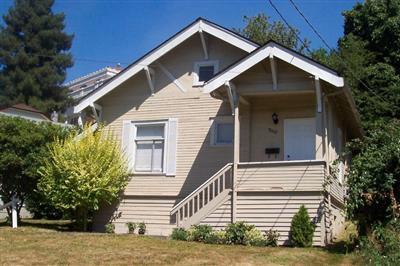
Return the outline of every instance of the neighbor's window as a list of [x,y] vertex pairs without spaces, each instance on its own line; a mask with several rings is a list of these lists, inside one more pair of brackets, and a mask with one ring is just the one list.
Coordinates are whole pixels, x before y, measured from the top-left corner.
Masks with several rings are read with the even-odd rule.
[[136,137],[135,141],[136,143],[135,172],[163,172],[163,166],[165,135],[165,124],[153,124],[147,125],[136,125]]
[[223,117],[225,118],[221,118],[214,120],[212,128],[213,128],[213,132],[211,140],[211,145],[216,146],[231,145],[233,142],[233,124],[231,120],[232,119],[227,118]]
[[194,85],[202,85],[207,81],[211,79],[218,71],[218,61],[203,61],[201,62],[196,62],[194,68]]

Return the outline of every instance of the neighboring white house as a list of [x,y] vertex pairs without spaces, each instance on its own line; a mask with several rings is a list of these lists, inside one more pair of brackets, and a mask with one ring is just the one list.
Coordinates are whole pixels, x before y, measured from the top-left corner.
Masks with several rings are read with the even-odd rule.
[[[326,245],[337,235],[344,222],[344,213],[346,181],[341,174],[335,175],[332,166],[342,152],[346,141],[362,135],[358,113],[350,93],[343,80],[335,71],[295,51],[273,41],[261,46],[215,23],[199,18],[123,70],[113,78],[81,99],[74,107],[74,114],[81,115],[86,112],[93,112],[97,121],[105,124],[119,139],[127,157],[132,176],[120,200],[109,206],[105,206],[94,217],[94,230],[103,230],[106,223],[113,222],[117,233],[127,232],[126,222],[146,222],[149,235],[168,235],[176,227],[189,227],[195,224],[208,224],[217,229],[224,228],[229,222],[246,221],[263,231],[274,229],[280,233],[279,244],[288,244],[291,220],[302,204],[306,206],[315,224],[314,245]],[[347,163],[345,159],[339,166],[342,171]]]
[[93,72],[81,77],[75,79],[64,84],[64,86],[68,88],[70,96],[74,99],[79,99],[83,97],[92,91],[100,86],[109,79],[117,74],[121,71],[121,66],[117,65],[116,67],[106,67]]
[[[0,108],[0,115],[2,115],[21,118],[35,122],[46,122],[56,124],[60,126],[71,126],[61,123],[53,122],[42,112],[32,107],[22,103],[18,103],[10,106]],[[20,212],[20,216],[24,218],[27,217],[31,217],[31,214],[23,207]],[[7,217],[7,213],[5,209],[0,210],[0,219]],[[0,199],[0,207],[4,204]]]
[[32,107],[22,103],[18,103],[11,106],[5,107],[0,108],[0,114],[24,118],[29,120],[41,122],[42,121],[50,121],[50,120],[45,114],[38,110]]

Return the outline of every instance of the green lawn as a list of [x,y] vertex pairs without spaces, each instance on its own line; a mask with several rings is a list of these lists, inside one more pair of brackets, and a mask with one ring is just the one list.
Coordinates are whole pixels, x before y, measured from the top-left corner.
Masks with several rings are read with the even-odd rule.
[[4,225],[0,226],[0,265],[24,265],[41,264],[50,265],[59,264],[82,265],[93,265],[97,264],[106,265],[148,264],[153,265],[253,265],[352,265],[361,264],[354,254],[346,255],[318,248],[268,248],[202,244],[128,235],[112,235],[93,233],[68,232],[68,222],[26,221],[19,229],[13,229]]

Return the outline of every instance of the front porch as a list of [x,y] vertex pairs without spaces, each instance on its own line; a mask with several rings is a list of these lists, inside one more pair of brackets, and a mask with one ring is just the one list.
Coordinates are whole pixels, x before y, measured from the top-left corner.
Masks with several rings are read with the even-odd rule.
[[325,162],[318,160],[306,160],[302,161],[241,162],[237,164],[236,182],[233,181],[234,171],[234,165],[229,163],[189,195],[171,210],[172,223],[179,227],[188,228],[195,224],[207,224],[218,230],[223,229],[231,222],[242,221],[253,224],[261,231],[266,231],[270,229],[276,230],[280,233],[279,244],[288,244],[291,220],[302,204],[306,206],[312,219],[316,225],[314,240],[315,245],[325,245],[326,232],[324,210],[326,205],[323,185],[325,181]]
[[[279,244],[287,244],[289,240],[291,219],[303,203],[306,207],[316,226],[314,245],[324,245],[331,240],[331,233],[334,223],[341,223],[343,216],[340,212],[344,203],[344,188],[342,183],[337,180],[328,182],[331,171],[331,163],[337,159],[345,142],[356,130],[349,125],[350,117],[338,117],[346,112],[337,108],[338,102],[343,100],[344,90],[337,90],[335,83],[341,80],[335,80],[332,85],[318,77],[271,56],[264,61],[258,61],[250,67],[245,61],[238,63],[215,77],[204,86],[204,92],[210,92],[212,96],[229,103],[232,112],[233,134],[232,146],[233,160],[205,182],[183,200],[174,206],[171,212],[172,223],[185,228],[198,223],[208,224],[217,229],[221,229],[231,222],[244,221],[254,225],[262,231],[272,229],[280,232]],[[335,216],[329,214],[333,207],[333,201],[338,211]],[[216,117],[214,123],[219,123]],[[277,69],[281,70],[278,75]]]
[[322,140],[323,130],[320,118],[322,114],[317,112],[316,98],[314,90],[298,93],[278,93],[261,95],[240,95],[238,105],[233,109],[234,133],[234,152],[239,153],[239,162],[259,162],[280,161],[303,160],[324,160],[325,147]]

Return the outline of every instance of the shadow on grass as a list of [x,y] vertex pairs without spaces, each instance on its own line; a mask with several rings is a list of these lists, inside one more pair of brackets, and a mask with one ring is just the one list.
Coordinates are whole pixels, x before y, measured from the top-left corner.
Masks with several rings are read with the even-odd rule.
[[[39,220],[33,219],[22,219],[18,224],[19,227],[28,227],[45,229],[63,232],[80,232],[79,226],[76,222],[69,220],[47,220],[37,219]],[[11,225],[5,220],[0,220],[0,227],[10,227]]]
[[347,254],[352,252],[355,250],[356,244],[354,243],[349,243],[346,241],[339,241],[334,243],[333,243],[325,247],[325,250],[331,253],[338,254]]

